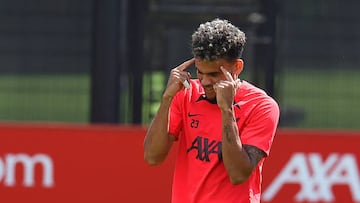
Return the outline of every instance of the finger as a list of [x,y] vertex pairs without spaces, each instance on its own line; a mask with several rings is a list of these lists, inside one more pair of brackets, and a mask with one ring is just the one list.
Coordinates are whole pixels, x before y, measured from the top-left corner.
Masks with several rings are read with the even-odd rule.
[[183,80],[181,81],[186,80],[190,80],[191,78],[191,74],[187,72],[183,71],[175,70],[174,72],[173,70],[173,75],[176,76],[177,76]]
[[174,77],[178,79],[178,82],[182,83],[184,87],[188,89],[190,88],[190,84],[187,78],[182,75],[178,73],[173,75],[175,76]]
[[225,88],[225,86],[221,83],[217,83],[213,85],[213,88],[216,92],[216,90],[221,88]]
[[182,71],[186,69],[191,65],[194,63],[195,59],[196,58],[191,58],[193,59],[190,59],[184,62],[180,65],[177,67],[175,68]]
[[187,77],[190,79],[192,77],[190,72],[187,72]]
[[234,82],[234,80],[230,72],[228,72],[222,65],[220,68],[221,70],[224,74],[227,80],[231,82]]
[[221,84],[217,85],[217,88],[225,88],[225,86]]

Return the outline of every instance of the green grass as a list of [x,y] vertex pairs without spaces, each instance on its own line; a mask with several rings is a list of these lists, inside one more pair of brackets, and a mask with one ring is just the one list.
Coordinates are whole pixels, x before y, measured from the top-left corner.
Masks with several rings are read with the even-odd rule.
[[163,92],[166,82],[167,82],[164,73],[157,71],[158,72],[147,73],[144,77],[143,97],[144,101],[148,101],[143,103],[143,115],[142,119],[144,123],[150,123],[158,108],[160,104],[159,102]]
[[359,81],[360,70],[343,70],[339,69],[327,70],[289,70],[283,74],[282,82],[280,86],[281,90],[280,103],[285,107],[295,107],[303,110],[305,118],[292,127],[307,128],[332,128],[355,129],[360,129],[360,123],[358,119],[360,112],[360,89],[360,79]]
[[[282,109],[291,108],[299,109],[304,113],[304,117],[288,127],[299,128],[327,128],[360,129],[360,123],[357,119],[360,114],[360,89],[359,91],[360,81],[358,78],[360,74],[360,70],[309,70],[296,69],[283,72],[280,78],[277,82],[278,88],[278,100]],[[5,121],[45,121],[68,122],[83,122],[85,123],[89,121],[90,97],[90,79],[89,75],[78,75],[0,75],[0,120]],[[151,73],[147,73],[143,80],[144,84],[143,96],[144,100],[143,107],[143,123],[148,124],[157,110],[163,89],[166,84],[167,76],[161,72],[155,72]],[[130,94],[127,93],[122,95],[120,106],[120,116],[125,117],[131,115],[129,108],[130,103],[126,97]]]
[[48,121],[71,122],[87,122],[89,117],[89,92],[89,77],[86,75],[2,75],[0,78],[0,103],[0,120],[15,121]]

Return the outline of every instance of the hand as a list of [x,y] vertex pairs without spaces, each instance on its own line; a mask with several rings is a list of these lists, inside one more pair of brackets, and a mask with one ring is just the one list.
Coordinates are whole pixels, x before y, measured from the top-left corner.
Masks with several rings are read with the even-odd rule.
[[232,107],[235,95],[237,90],[240,85],[240,80],[238,79],[234,80],[233,77],[230,72],[229,72],[224,68],[221,66],[220,68],[221,70],[225,76],[226,80],[222,80],[215,84],[214,85],[214,89],[216,93],[216,97],[218,106],[223,110],[228,109]]
[[171,70],[166,89],[163,95],[163,98],[173,98],[177,92],[184,88],[184,81],[189,81],[191,77],[190,73],[185,71],[184,70],[188,68],[192,64],[194,63],[195,59],[193,58],[191,59],[186,61]]

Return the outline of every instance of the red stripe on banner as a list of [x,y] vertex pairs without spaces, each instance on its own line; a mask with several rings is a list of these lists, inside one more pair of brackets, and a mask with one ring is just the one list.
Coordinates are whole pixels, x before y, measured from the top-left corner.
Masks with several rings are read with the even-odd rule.
[[[158,167],[150,167],[143,161],[143,140],[146,129],[137,127],[97,126],[16,125],[0,125],[0,195],[2,202],[47,202],[58,203],[99,202],[170,202],[173,161],[172,153],[170,159]],[[31,176],[27,184],[25,176]],[[53,177],[44,177],[49,176],[53,173]],[[14,177],[8,177],[15,173]]]
[[[90,203],[101,202],[170,202],[171,194],[171,186],[175,155],[177,144],[171,152],[168,158],[162,165],[155,167],[148,166],[143,159],[143,139],[147,129],[141,127],[104,125],[100,126],[84,125],[10,124],[0,124],[0,197],[3,202],[71,203],[86,202]],[[280,130],[276,135],[270,155],[265,162],[263,170],[263,203],[299,203],[319,203],[326,202],[345,203],[360,203],[360,181],[359,174],[360,152],[360,132],[340,131]]]

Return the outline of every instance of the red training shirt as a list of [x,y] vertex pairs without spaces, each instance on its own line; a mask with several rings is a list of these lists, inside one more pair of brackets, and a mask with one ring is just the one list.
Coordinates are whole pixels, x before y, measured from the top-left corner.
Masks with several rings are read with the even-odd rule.
[[[169,133],[175,136],[179,141],[179,145],[173,181],[172,200],[173,203],[254,203],[260,202],[261,186],[261,174],[264,158],[260,162],[246,182],[242,184],[236,185],[231,184],[230,180],[222,160],[221,145],[222,147],[222,125],[221,112],[217,104],[213,104],[204,98],[204,91],[198,79],[190,81],[191,85],[191,89],[185,89],[177,93],[172,102],[170,109]],[[276,102],[262,90],[245,81],[243,81],[234,98],[234,109],[240,137],[242,144],[253,145],[264,151],[268,155],[273,141],[279,118],[279,108]]]

